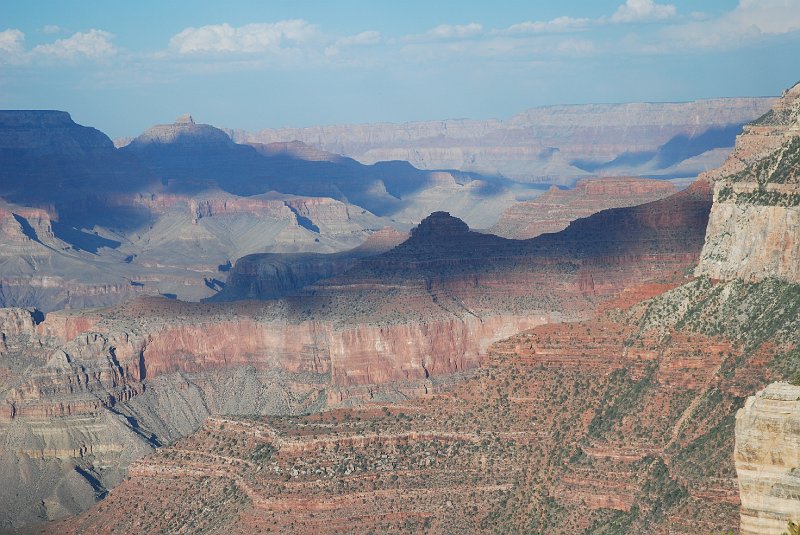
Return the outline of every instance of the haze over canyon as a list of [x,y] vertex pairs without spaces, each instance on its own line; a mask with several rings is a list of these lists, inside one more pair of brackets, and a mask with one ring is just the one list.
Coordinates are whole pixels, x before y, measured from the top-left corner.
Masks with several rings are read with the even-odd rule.
[[23,533],[454,533],[781,533],[800,516],[800,83],[774,98],[725,98],[680,102],[533,107],[505,121],[450,120],[400,124],[344,125],[250,132],[204,124],[187,114],[128,139],[115,140],[55,110],[0,110],[0,482],[0,531]]

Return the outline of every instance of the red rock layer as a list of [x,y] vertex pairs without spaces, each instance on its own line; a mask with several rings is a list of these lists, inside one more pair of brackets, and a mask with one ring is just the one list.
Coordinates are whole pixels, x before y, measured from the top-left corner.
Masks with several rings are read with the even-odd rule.
[[676,188],[670,182],[630,177],[619,178],[583,179],[578,181],[574,189],[563,190],[553,186],[545,193],[533,200],[517,203],[503,213],[498,222],[487,231],[500,236],[515,239],[529,239],[544,233],[557,232],[567,227],[570,222],[606,209],[638,205],[664,198],[676,192]]
[[52,527],[67,533],[118,533],[134,530],[156,531],[184,525],[209,533],[271,531],[301,533],[345,533],[358,531],[405,532],[415,531],[476,533],[485,531],[566,533],[589,532],[608,526],[621,526],[629,533],[697,534],[735,529],[738,519],[736,475],[732,459],[732,423],[740,388],[767,380],[764,362],[773,352],[768,346],[745,352],[724,339],[681,330],[644,329],[654,311],[643,305],[623,314],[614,309],[592,321],[538,327],[493,345],[486,365],[465,381],[441,387],[415,400],[386,407],[379,404],[301,417],[254,420],[212,419],[197,433],[132,465],[128,480],[111,492],[109,498],[78,518]]

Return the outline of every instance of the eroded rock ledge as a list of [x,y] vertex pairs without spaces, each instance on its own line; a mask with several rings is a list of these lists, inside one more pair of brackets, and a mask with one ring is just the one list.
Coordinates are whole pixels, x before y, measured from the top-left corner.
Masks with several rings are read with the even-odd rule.
[[741,498],[741,516],[740,535],[780,534],[785,532],[788,521],[800,521],[800,387],[785,383],[773,383],[747,400],[744,407],[737,412],[735,458]]

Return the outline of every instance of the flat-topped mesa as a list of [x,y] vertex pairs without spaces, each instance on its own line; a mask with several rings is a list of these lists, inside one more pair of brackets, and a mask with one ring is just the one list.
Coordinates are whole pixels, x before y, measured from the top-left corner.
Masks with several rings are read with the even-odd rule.
[[714,203],[711,213],[704,247],[697,273],[724,280],[739,278],[749,281],[756,281],[774,277],[793,282],[800,282],[800,242],[797,238],[800,227],[800,83],[785,92],[772,110],[746,127],[743,133],[737,140],[736,148],[724,166],[706,177],[714,181]]
[[116,150],[111,140],[97,129],[76,124],[67,112],[51,110],[0,110],[0,195],[7,201],[36,205],[66,203],[99,191],[131,191],[152,183],[153,176],[141,167],[140,163]]
[[800,522],[800,428],[800,387],[785,383],[773,383],[747,400],[744,406],[736,415],[736,435],[735,460],[742,505],[740,531],[741,535],[774,534],[784,533],[789,521]]
[[0,149],[18,150],[22,149],[37,154],[68,154],[74,156],[81,152],[98,148],[105,149],[113,148],[113,144],[107,136],[98,130],[76,124],[68,112],[53,110],[0,110]]

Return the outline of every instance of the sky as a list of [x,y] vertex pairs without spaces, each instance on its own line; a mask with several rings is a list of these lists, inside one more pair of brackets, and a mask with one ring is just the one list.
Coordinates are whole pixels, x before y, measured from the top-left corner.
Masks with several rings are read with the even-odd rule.
[[397,122],[454,118],[507,118],[534,106],[575,103],[687,101],[701,98],[776,95],[800,79],[800,0],[584,0],[539,1],[535,0],[395,0],[193,0],[114,2],[103,0],[1,0],[0,5],[0,109],[58,109],[70,112],[76,122],[98,128],[112,137],[135,136],[154,124],[171,122],[180,114],[191,113],[197,122],[247,130],[345,123]]

